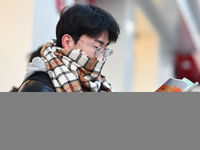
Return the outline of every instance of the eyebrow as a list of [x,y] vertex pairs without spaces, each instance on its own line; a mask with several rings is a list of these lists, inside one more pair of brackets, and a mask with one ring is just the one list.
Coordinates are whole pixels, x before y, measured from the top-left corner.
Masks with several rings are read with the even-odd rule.
[[[104,45],[104,42],[98,39],[95,39],[94,41],[99,43],[100,45]],[[110,43],[109,42],[105,45],[108,46]]]

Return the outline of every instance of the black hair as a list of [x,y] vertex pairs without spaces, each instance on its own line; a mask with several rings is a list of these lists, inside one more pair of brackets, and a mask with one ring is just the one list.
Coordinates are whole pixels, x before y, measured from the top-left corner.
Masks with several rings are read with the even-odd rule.
[[58,22],[56,28],[56,36],[57,40],[56,45],[60,47],[62,47],[62,36],[65,34],[69,34],[77,44],[78,39],[73,36],[80,37],[84,34],[89,36],[92,37],[97,37],[101,35],[104,31],[107,31],[109,35],[109,43],[113,43],[117,41],[120,30],[118,25],[116,21],[110,13],[94,5],[88,5],[76,4],[74,5],[69,7],[65,7],[61,12],[59,21]]

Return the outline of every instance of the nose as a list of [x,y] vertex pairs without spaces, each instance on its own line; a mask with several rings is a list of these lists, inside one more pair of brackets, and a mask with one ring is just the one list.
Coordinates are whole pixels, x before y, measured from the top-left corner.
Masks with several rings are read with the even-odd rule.
[[103,54],[105,53],[103,53],[98,57],[95,58],[100,59],[104,58]]

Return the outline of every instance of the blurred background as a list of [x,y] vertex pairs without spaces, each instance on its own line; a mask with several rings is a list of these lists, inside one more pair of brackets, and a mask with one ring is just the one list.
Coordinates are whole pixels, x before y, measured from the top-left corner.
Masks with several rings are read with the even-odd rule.
[[[194,82],[200,82],[200,0],[27,0],[0,0],[0,16],[1,20],[0,27],[0,51],[1,57],[0,62],[1,66],[0,73],[0,92],[7,92],[11,91],[13,87],[19,87],[23,80],[25,75],[30,53],[34,52],[41,46],[51,39],[55,38],[55,30],[59,17],[59,13],[63,7],[75,3],[94,4],[110,12],[116,19],[120,26],[121,31],[118,42],[110,46],[114,50],[114,54],[108,61],[103,70],[103,74],[106,75],[116,92],[153,92],[170,77],[181,78],[185,77]],[[199,86],[192,91],[200,92]]]

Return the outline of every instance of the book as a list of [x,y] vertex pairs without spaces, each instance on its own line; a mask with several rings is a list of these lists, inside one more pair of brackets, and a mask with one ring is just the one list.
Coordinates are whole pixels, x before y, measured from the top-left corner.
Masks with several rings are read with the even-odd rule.
[[170,78],[154,92],[189,92],[197,86],[200,84],[197,82],[193,83],[193,82],[186,78],[180,79],[172,78],[172,77]]

